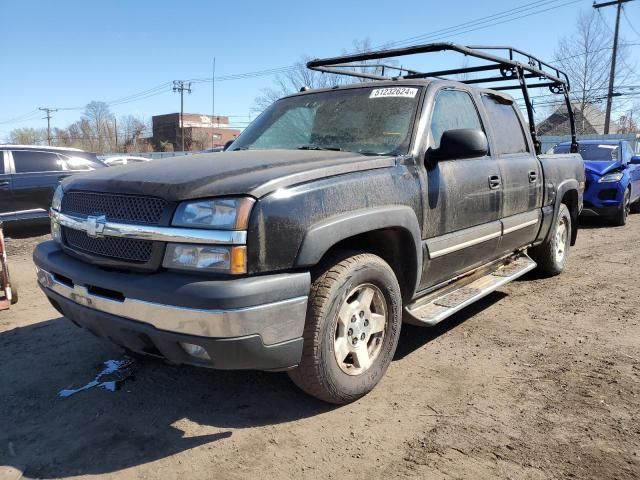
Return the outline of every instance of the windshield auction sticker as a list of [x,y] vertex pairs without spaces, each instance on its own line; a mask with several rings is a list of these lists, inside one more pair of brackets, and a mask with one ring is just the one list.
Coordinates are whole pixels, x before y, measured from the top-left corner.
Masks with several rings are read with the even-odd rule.
[[372,90],[369,98],[387,98],[391,97],[410,98],[415,98],[418,91],[418,88],[398,87],[394,87],[392,88],[380,88]]

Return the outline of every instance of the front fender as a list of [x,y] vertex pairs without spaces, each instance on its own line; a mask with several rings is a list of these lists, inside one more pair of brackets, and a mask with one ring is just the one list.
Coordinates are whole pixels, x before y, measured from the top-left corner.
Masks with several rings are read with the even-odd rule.
[[400,229],[409,233],[413,243],[412,250],[405,255],[414,255],[416,268],[416,290],[419,284],[422,267],[421,233],[417,217],[413,209],[407,206],[392,205],[356,210],[331,217],[315,224],[308,230],[304,237],[294,264],[299,267],[316,265],[331,247],[342,241],[360,234],[386,229]]

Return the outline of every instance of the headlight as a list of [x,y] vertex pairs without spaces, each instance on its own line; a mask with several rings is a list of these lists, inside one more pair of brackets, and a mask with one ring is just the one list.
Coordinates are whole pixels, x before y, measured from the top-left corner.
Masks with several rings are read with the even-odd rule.
[[624,172],[616,172],[614,173],[610,173],[605,175],[598,180],[598,183],[612,183],[619,182],[622,178],[624,174],[622,173]]
[[228,198],[226,199],[212,199],[184,202],[179,205],[174,215],[172,225],[176,226],[228,230],[242,230],[247,228],[250,213],[255,200],[251,198]]
[[222,273],[241,274],[246,273],[246,246],[193,245],[168,243],[163,262],[163,267],[174,269],[218,272]]
[[[62,236],[61,229],[60,225],[54,216],[50,214],[51,220],[51,233],[53,240],[59,243],[62,243]],[[64,192],[60,184],[56,189],[52,200],[51,209],[57,212],[61,211],[61,205]]]
[[57,211],[61,211],[61,204],[64,193],[62,186],[58,185],[54,193],[51,206],[52,209]]

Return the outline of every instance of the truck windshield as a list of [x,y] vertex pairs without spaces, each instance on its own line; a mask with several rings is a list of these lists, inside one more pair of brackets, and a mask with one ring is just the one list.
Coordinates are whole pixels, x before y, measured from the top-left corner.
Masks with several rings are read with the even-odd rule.
[[[609,162],[618,160],[618,151],[619,149],[617,144],[583,144],[579,144],[579,152],[584,160],[593,161],[605,161]],[[570,146],[567,144],[562,144],[554,147],[553,149],[553,153],[570,153]]]
[[234,143],[231,150],[290,149],[318,150],[322,149],[354,152],[371,155],[407,154],[411,137],[412,127],[417,108],[420,87],[369,88],[365,87],[307,94],[285,98],[274,103],[248,127]]

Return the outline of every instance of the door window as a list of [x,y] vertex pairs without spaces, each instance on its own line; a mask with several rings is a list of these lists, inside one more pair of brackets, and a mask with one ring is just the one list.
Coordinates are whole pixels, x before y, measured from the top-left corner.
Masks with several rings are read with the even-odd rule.
[[508,100],[488,95],[482,95],[482,101],[494,131],[495,153],[497,155],[520,153],[528,152],[527,144],[522,126],[519,118],[515,110],[514,104]]
[[60,171],[63,169],[61,161],[55,153],[22,150],[24,151],[13,151],[13,156],[16,173],[43,172],[56,171]]
[[455,129],[482,129],[482,125],[475,105],[470,95],[464,91],[454,90],[444,90],[439,92],[436,98],[431,123],[432,148],[439,148],[442,135],[445,131]]

